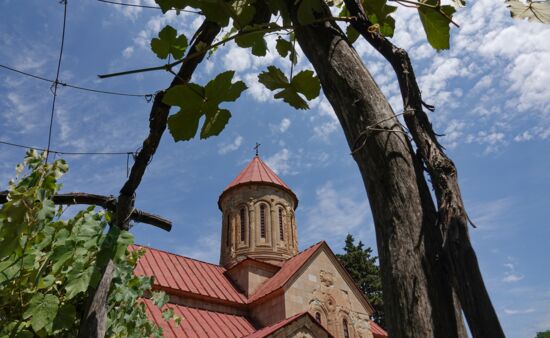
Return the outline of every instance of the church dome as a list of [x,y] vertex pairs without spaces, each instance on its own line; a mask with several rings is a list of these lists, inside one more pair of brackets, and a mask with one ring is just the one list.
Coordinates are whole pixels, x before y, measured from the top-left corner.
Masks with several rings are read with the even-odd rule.
[[294,193],[274,171],[266,164],[261,159],[257,154],[249,163],[230,183],[224,190],[220,196],[218,201],[218,205],[221,210],[221,201],[225,194],[235,188],[240,186],[254,184],[262,184],[275,186],[287,192],[294,200],[294,208],[296,208],[298,204],[298,198]]
[[297,253],[296,225],[294,212],[298,203],[298,199],[294,192],[279,178],[275,172],[256,155],[250,162],[224,190],[219,197],[218,205],[222,213],[222,230],[220,264],[227,267],[249,258],[273,264],[279,264]]

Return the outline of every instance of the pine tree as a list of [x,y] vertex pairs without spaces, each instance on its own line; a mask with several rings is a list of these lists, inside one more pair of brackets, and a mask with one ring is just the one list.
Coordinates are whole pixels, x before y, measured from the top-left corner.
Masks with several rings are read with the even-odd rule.
[[355,240],[351,234],[348,234],[345,241],[344,254],[337,254],[336,256],[347,270],[359,288],[366,296],[370,304],[374,307],[375,311],[373,315],[373,320],[380,325],[385,327],[385,322],[383,305],[382,288],[379,266],[376,264],[378,257],[372,255],[372,248],[368,247],[365,248],[361,240],[356,246],[354,242]]

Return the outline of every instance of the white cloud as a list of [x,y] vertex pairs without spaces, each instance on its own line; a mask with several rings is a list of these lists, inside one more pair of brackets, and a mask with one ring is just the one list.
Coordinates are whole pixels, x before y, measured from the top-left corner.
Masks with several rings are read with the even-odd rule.
[[367,218],[370,214],[370,210],[366,196],[359,191],[347,188],[339,189],[330,181],[317,188],[315,194],[315,205],[306,207],[306,231],[304,240],[307,242],[316,241],[320,239],[327,239],[336,238],[343,239],[347,233],[353,233],[358,231],[358,227],[366,222]]
[[223,155],[228,153],[234,151],[238,150],[241,146],[243,141],[243,137],[239,134],[233,141],[232,143],[221,143],[219,144],[218,153]]
[[270,125],[270,130],[271,128],[272,132],[278,132],[283,133],[287,131],[291,124],[291,123],[290,119],[286,118],[283,118],[279,124],[275,125]]
[[122,53],[123,57],[127,59],[131,57],[132,56],[134,51],[134,47],[133,46],[129,46],[125,48]]
[[525,276],[521,275],[513,274],[508,274],[510,275],[506,275],[502,280],[503,282],[508,283],[512,283],[517,282],[523,279],[524,279]]
[[257,74],[253,73],[249,73],[244,76],[244,79],[247,85],[248,89],[246,92],[248,96],[249,95],[254,99],[259,102],[265,102],[273,98],[273,93],[269,90],[262,84],[258,82]]
[[246,70],[250,68],[252,60],[251,61],[252,57],[249,51],[234,45],[232,45],[227,53],[223,56],[223,60],[224,64],[227,69],[234,70],[238,72]]
[[291,158],[297,157],[286,148],[283,149],[271,156],[265,159],[266,164],[278,174],[288,175],[290,174],[292,175],[297,174],[297,165],[295,165],[295,159],[291,162]]
[[503,264],[506,269],[505,274],[501,281],[505,283],[513,283],[518,282],[524,279],[525,277],[524,275],[517,273],[516,268],[518,264],[517,259],[514,258],[508,255],[507,259],[507,263]]
[[177,249],[176,253],[184,256],[193,258],[202,261],[217,264],[219,259],[220,243],[220,235],[218,231],[209,233],[208,235],[201,234],[203,235],[197,237],[197,241],[191,245],[186,246],[182,246]]
[[504,309],[504,313],[508,315],[528,314],[535,312],[535,309],[531,308],[527,308],[529,309],[520,310],[510,309]]

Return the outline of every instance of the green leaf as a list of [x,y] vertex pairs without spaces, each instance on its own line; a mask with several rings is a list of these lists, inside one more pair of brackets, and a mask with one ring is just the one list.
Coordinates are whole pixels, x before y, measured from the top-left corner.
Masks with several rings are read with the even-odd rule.
[[182,58],[187,47],[188,42],[186,36],[182,34],[177,37],[177,32],[174,28],[168,25],[159,32],[158,37],[151,40],[151,48],[156,55],[161,59],[166,59],[170,54],[176,59]]
[[65,287],[66,292],[66,300],[70,300],[80,293],[86,291],[89,287],[93,271],[93,266],[91,266],[86,269],[82,271],[81,268],[76,269],[70,272],[67,278],[68,282]]
[[286,102],[293,107],[297,109],[301,109],[305,110],[309,108],[309,107],[306,101],[300,97],[296,91],[292,88],[287,88],[282,91],[278,93],[273,97],[277,99],[282,99]]
[[278,68],[274,66],[268,66],[268,72],[263,72],[258,75],[259,82],[263,84],[267,88],[271,90],[275,90],[281,88],[286,88],[289,86],[289,82],[287,78],[282,71]]
[[239,47],[244,48],[251,48],[252,55],[259,56],[265,56],[267,52],[267,44],[264,38],[265,33],[260,31],[260,32],[247,33],[243,35],[239,36],[235,38],[235,42]]
[[283,74],[281,70],[274,66],[269,66],[267,72],[260,73],[258,77],[260,83],[271,90],[284,89],[276,94],[273,98],[282,99],[296,109],[308,109],[309,107],[307,103],[299,94],[303,94],[308,100],[311,100],[318,96],[320,92],[320,83],[318,78],[313,75],[313,71],[309,70],[302,71],[295,76],[289,84],[287,77]]
[[346,35],[350,43],[353,44],[358,38],[360,34],[359,33],[359,32],[350,25],[348,25],[346,29]]
[[550,0],[538,1],[530,1],[528,0],[526,4],[520,1],[516,0],[507,0],[506,2],[507,6],[510,10],[511,16],[516,19],[528,19],[529,21],[550,24]]
[[309,101],[319,96],[321,87],[320,82],[318,78],[314,76],[314,72],[310,70],[304,70],[294,76],[291,82],[291,86],[295,88],[297,92],[302,93]]
[[205,91],[206,100],[211,103],[215,103],[217,105],[224,101],[228,102],[232,102],[239,98],[242,92],[247,88],[243,81],[238,81],[232,84],[232,81],[235,71],[227,71],[219,74],[205,86]]
[[27,309],[23,314],[23,318],[26,319],[31,318],[31,325],[35,332],[39,331],[45,327],[47,332],[50,331],[59,306],[59,300],[54,294],[48,294],[44,295],[39,292],[32,297]]
[[237,29],[241,29],[250,24],[254,18],[256,13],[256,9],[254,6],[254,1],[248,0],[236,0],[230,4],[234,14],[234,25]]
[[187,6],[185,0],[155,0],[156,2],[162,10],[163,14],[167,12],[169,10],[175,8],[173,9],[179,10],[183,9]]
[[228,110],[224,109],[220,109],[213,113],[207,113],[205,121],[200,135],[201,139],[205,139],[212,136],[219,135],[224,128],[227,124],[231,116],[231,114]]
[[185,112],[182,110],[174,115],[171,115],[168,119],[168,127],[171,134],[175,141],[187,141],[192,139],[196,134],[198,128],[199,122],[201,115],[197,112],[191,112],[189,111]]
[[236,100],[247,87],[242,81],[232,82],[234,71],[227,71],[221,73],[208,83],[204,88],[196,84],[189,84],[176,86],[170,89],[164,96],[163,101],[166,104],[180,107],[180,111],[168,118],[168,127],[175,141],[186,141],[191,139],[196,135],[201,117],[205,114],[206,118],[200,134],[202,139],[219,134],[225,127],[231,115],[229,111],[218,107],[223,102],[231,102]]
[[53,324],[53,331],[71,329],[77,320],[76,308],[73,304],[69,303],[64,303],[59,309],[54,319]]
[[292,43],[291,42],[280,37],[279,37],[276,42],[276,49],[280,56],[284,58],[288,56],[291,61],[295,64],[297,63],[297,58],[296,51]]
[[[419,6],[418,9],[421,21],[427,36],[428,41],[432,47],[438,50],[449,49],[450,45],[450,29],[449,25],[451,21],[442,13],[445,13],[448,17],[452,18],[452,14],[455,12],[455,8],[449,5],[445,5],[440,7],[441,12],[434,8],[423,6]],[[427,0],[422,2],[429,5],[436,5],[438,0]]]
[[169,89],[165,94],[163,98],[163,103],[172,106],[176,106],[180,107],[183,111],[195,111],[200,110],[205,100],[205,95],[204,88],[195,84],[192,83],[188,84],[175,86]]
[[394,6],[387,5],[387,0],[364,0],[362,3],[365,10],[368,18],[374,25],[378,25],[377,27],[381,34],[389,37],[393,36],[395,25],[395,20],[389,15],[392,13],[398,8]]

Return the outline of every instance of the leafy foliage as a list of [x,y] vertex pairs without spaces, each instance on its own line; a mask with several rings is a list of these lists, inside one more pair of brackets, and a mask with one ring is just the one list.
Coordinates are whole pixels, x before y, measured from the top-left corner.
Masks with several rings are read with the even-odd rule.
[[212,136],[217,135],[222,131],[232,115],[229,110],[220,108],[219,105],[223,102],[231,102],[236,100],[247,87],[242,81],[232,82],[234,71],[227,71],[220,74],[214,79],[209,82],[205,87],[192,83],[176,86],[168,90],[164,96],[163,101],[166,105],[177,106],[181,109],[177,113],[169,117],[168,122],[168,127],[175,141],[188,140],[192,139],[196,134],[201,117],[205,116],[205,120],[200,135],[201,139],[205,139]]
[[550,0],[538,1],[527,1],[527,3],[524,3],[518,0],[507,0],[506,3],[510,10],[512,17],[518,19],[527,19],[530,21],[543,23],[550,24]]
[[422,2],[430,6],[434,6],[436,7],[419,6],[418,10],[422,24],[426,33],[428,41],[432,47],[438,50],[449,49],[450,45],[450,19],[455,11],[454,7],[449,5],[445,5],[438,7],[438,0],[427,0]]
[[366,12],[368,18],[373,24],[377,24],[379,27],[380,33],[385,36],[392,37],[394,32],[395,24],[395,19],[389,15],[396,11],[397,7],[388,5],[386,0],[363,0],[362,4]]
[[302,94],[306,99],[311,100],[317,97],[320,92],[320,83],[317,77],[314,76],[313,71],[309,70],[305,70],[298,73],[290,82],[280,69],[274,66],[269,66],[268,71],[259,74],[258,79],[265,87],[271,90],[283,89],[273,96],[278,99],[282,99],[297,109],[309,109],[307,102],[298,94]]
[[158,37],[151,40],[151,48],[160,59],[166,59],[170,54],[176,59],[182,58],[188,44],[186,36],[182,34],[178,36],[176,29],[168,25],[159,32]]
[[379,268],[376,264],[377,258],[372,256],[372,248],[368,247],[364,249],[364,245],[361,241],[355,246],[353,235],[348,234],[345,241],[344,254],[336,254],[337,257],[350,274],[353,279],[361,290],[366,296],[369,302],[375,309],[374,320],[384,328],[385,324],[383,305],[382,286]]
[[535,338],[550,338],[550,330],[547,330],[543,332],[537,332],[537,334]]
[[[142,251],[127,252],[127,246],[133,242],[132,235],[113,226],[105,233],[110,217],[109,213],[93,211],[94,207],[87,208],[69,219],[62,219],[64,209],[55,207],[52,198],[61,188],[57,181],[69,168],[62,159],[49,164],[44,164],[44,157],[31,150],[25,158],[24,165],[18,165],[16,178],[9,183],[8,200],[0,210],[0,336],[31,337],[36,336],[77,337],[79,323],[87,298],[88,288],[97,286],[101,277],[97,266],[106,263],[112,252],[116,266],[115,275],[109,297],[108,336],[128,337],[161,336],[162,330],[147,320],[144,308],[138,299],[151,289],[151,278],[133,276],[133,270]],[[22,176],[25,165],[29,171]]]

